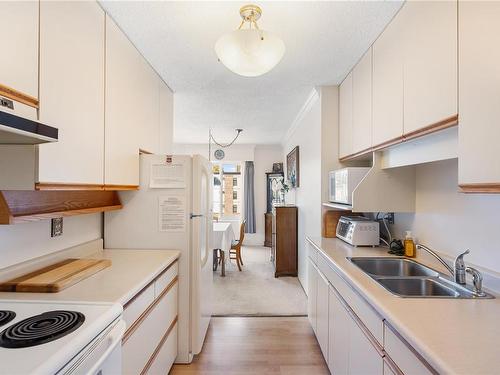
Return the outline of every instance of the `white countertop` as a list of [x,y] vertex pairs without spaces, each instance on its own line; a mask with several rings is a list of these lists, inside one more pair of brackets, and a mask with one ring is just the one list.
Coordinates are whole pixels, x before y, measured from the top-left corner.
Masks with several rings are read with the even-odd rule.
[[[492,374],[500,372],[500,298],[479,300],[467,299],[403,298],[391,294],[346,258],[354,256],[390,256],[385,248],[355,248],[337,239],[313,238],[310,240],[330,262],[331,266],[383,316],[439,373],[468,374]],[[440,269],[436,265],[425,262],[435,269]],[[416,259],[423,263],[423,259]]]
[[0,292],[0,299],[25,300],[48,300],[56,302],[65,301],[90,302],[104,302],[119,303],[123,305],[148,284],[167,267],[179,258],[180,252],[173,250],[147,250],[117,249],[106,249],[85,256],[89,258],[103,258],[110,259],[112,263],[110,267],[106,268],[66,289],[56,293],[24,293]]

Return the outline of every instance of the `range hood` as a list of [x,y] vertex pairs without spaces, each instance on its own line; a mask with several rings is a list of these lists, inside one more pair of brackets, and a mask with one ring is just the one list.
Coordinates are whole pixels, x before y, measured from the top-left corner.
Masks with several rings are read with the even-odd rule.
[[34,144],[38,144],[58,141],[58,129],[44,124],[8,113],[0,111],[0,144],[17,144],[21,145]]

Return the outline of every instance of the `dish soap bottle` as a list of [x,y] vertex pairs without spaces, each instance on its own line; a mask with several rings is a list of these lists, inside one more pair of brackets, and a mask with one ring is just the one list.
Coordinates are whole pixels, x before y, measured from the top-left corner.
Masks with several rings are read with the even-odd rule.
[[406,231],[406,236],[404,242],[404,253],[406,257],[412,257],[412,258],[416,256],[416,249],[415,244],[413,240],[411,231]]

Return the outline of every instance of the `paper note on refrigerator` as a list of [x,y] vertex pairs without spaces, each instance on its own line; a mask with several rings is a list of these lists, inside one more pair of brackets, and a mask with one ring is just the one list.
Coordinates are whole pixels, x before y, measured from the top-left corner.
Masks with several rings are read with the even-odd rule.
[[150,184],[150,188],[186,188],[186,183],[184,173],[184,165],[179,163],[169,163],[165,164],[161,163],[151,163]]
[[183,195],[170,195],[159,196],[159,232],[185,232],[186,228],[186,197]]

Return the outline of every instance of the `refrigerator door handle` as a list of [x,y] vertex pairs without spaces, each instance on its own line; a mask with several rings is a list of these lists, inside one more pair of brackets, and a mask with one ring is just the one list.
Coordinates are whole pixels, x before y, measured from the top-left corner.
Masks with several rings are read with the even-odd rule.
[[201,214],[196,214],[190,213],[190,219],[196,218],[198,217],[202,217],[205,215]]

